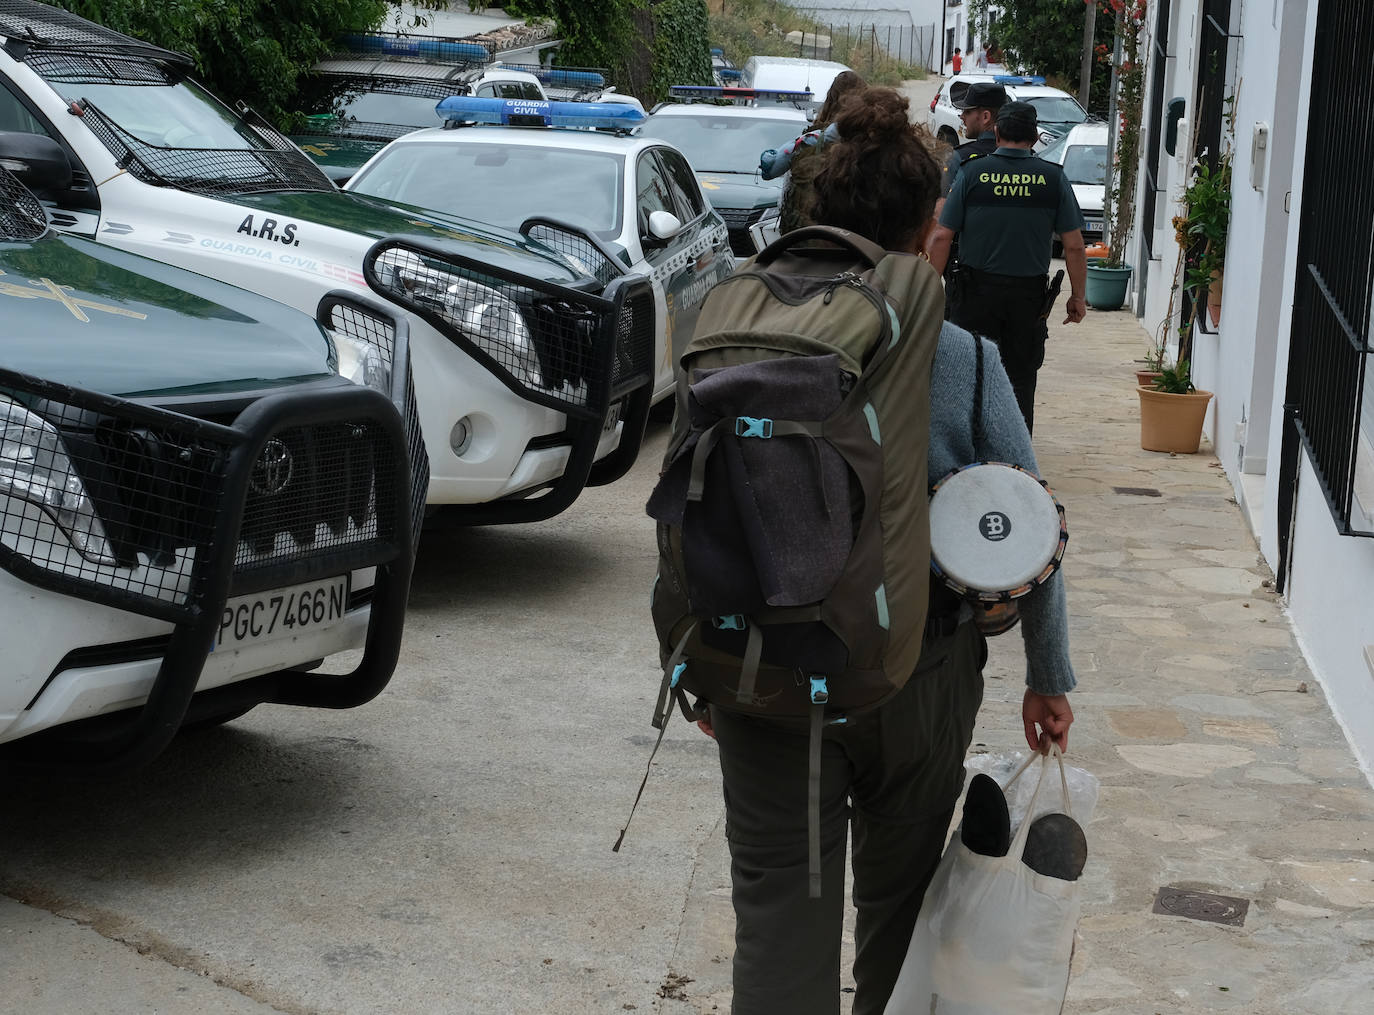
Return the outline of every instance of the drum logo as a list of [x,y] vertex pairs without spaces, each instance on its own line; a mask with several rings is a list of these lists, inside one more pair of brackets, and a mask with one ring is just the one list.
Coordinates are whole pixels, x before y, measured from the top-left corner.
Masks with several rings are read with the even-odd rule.
[[1004,513],[997,511],[984,513],[979,522],[979,529],[984,538],[994,542],[1006,539],[1009,535],[1012,527],[1010,518]]

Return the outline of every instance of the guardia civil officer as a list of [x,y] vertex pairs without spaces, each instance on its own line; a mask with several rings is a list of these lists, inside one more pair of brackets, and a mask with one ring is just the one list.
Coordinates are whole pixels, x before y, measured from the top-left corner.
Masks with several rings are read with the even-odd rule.
[[951,87],[951,103],[958,109],[964,136],[970,140],[954,148],[946,160],[941,181],[941,200],[947,196],[960,169],[970,160],[993,153],[997,146],[994,129],[997,113],[1008,100],[1005,88],[1000,83],[979,81],[971,84],[959,94]]
[[[945,201],[962,167],[974,160],[993,153],[997,146],[994,128],[997,112],[1009,100],[1004,87],[996,82],[975,82],[962,89],[951,88],[951,103],[959,109],[963,133],[969,140],[953,149],[946,159],[942,170],[940,196],[936,204],[935,217],[939,218]],[[959,268],[958,245],[957,240],[952,243],[948,260],[943,272],[946,282],[946,296],[945,319],[952,320],[953,307],[952,302],[959,290],[955,278]]]
[[929,244],[929,258],[938,271],[945,269],[952,241],[959,236],[960,265],[952,301],[947,288],[950,321],[996,342],[1028,429],[1032,429],[1036,373],[1043,362],[1047,331],[1046,321],[1059,290],[1059,277],[1052,286],[1047,282],[1054,233],[1060,236],[1071,285],[1065,323],[1079,323],[1085,316],[1086,261],[1082,236],[1083,219],[1071,187],[1059,166],[1035,157],[1031,150],[1038,135],[1036,112],[1031,104],[1014,100],[1001,106],[994,126],[997,150],[962,168],[948,196]]

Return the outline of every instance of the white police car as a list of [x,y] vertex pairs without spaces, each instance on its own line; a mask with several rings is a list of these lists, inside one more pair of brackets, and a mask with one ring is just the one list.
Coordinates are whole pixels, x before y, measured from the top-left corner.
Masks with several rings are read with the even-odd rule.
[[596,103],[522,102],[455,96],[439,102],[438,111],[453,127],[417,131],[391,142],[348,182],[346,190],[388,202],[434,210],[540,238],[552,226],[564,237],[580,234],[588,239],[568,252],[605,283],[625,272],[643,273],[653,281],[655,307],[655,400],[671,394],[676,356],[690,339],[699,307],[709,288],[735,268],[725,222],[703,195],[691,167],[678,149],[657,138],[625,136],[643,121],[643,114],[631,106]]
[[[629,275],[598,278],[564,250],[592,242],[545,226],[535,238],[341,192],[299,149],[246,108],[231,111],[192,79],[192,60],[111,31],[57,8],[30,0],[0,0],[0,127],[0,164],[11,142],[48,148],[32,181],[52,226],[235,284],[308,312],[368,343],[385,358],[395,342],[394,315],[409,333],[419,418],[432,469],[427,501],[466,523],[517,522],[551,517],[571,504],[585,486],[613,481],[630,468],[639,452],[653,377],[653,292],[647,279]],[[383,312],[330,319],[328,297],[336,290],[382,302]]]
[[1084,217],[1083,239],[1089,244],[1102,241],[1106,172],[1109,155],[1108,124],[1097,119],[1075,126],[1039,154],[1041,158],[1062,166]]
[[[717,86],[672,86],[673,101],[657,105],[638,134],[672,144],[685,154],[708,198],[726,222],[735,254],[744,258],[756,252],[750,229],[765,218],[775,217],[786,179],[764,180],[758,171],[761,152],[782,147],[808,130],[810,115],[803,109],[813,96],[810,92],[788,92]],[[713,105],[713,100],[749,104]]]
[[928,118],[928,129],[941,141],[956,146],[966,141],[961,132],[960,109],[954,105],[972,83],[983,81],[994,81],[1003,85],[1009,100],[1029,102],[1036,109],[1040,138],[1035,147],[1037,151],[1051,143],[1073,126],[1086,120],[1087,113],[1072,95],[1046,84],[1044,77],[1036,76],[979,73],[957,74],[945,82],[931,103]]

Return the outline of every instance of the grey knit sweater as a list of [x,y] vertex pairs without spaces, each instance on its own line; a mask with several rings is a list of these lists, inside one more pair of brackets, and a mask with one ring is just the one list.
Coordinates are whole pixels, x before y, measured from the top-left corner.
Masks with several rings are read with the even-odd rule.
[[[932,370],[929,476],[932,484],[953,470],[976,461],[996,461],[1018,465],[1040,475],[1032,446],[996,346],[984,339],[983,442],[975,448],[971,422],[976,369],[974,338],[970,333],[947,322],[942,327]],[[1067,610],[1062,572],[1057,571],[1050,581],[1018,600],[1027,664],[1026,685],[1041,694],[1061,694],[1072,690],[1076,683],[1068,653]]]

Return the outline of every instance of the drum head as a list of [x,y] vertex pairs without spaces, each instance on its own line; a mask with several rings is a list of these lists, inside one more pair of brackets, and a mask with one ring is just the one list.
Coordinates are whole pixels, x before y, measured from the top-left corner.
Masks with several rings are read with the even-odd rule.
[[930,521],[933,567],[957,592],[977,598],[1009,598],[1024,594],[1044,579],[1062,556],[1065,535],[1060,508],[1051,493],[1033,474],[1013,466],[997,463],[979,463],[951,473],[937,486],[930,505]]

